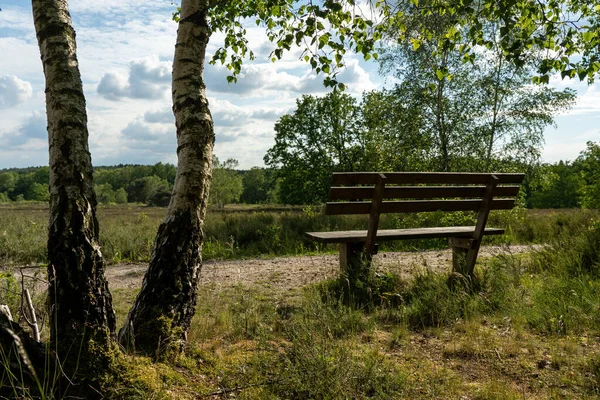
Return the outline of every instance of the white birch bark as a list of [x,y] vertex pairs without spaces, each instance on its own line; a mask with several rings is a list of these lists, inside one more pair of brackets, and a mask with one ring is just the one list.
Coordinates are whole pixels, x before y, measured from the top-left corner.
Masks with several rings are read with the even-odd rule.
[[185,340],[195,309],[198,280],[201,268],[201,246],[203,238],[202,228],[207,206],[212,167],[212,159],[214,139],[213,122],[208,106],[203,75],[206,48],[211,33],[207,21],[208,2],[196,0],[182,0],[181,11],[173,64],[172,87],[173,109],[176,121],[178,166],[176,179],[167,215],[158,231],[148,270],[144,278],[141,290],[119,334],[119,341],[125,347],[160,357],[173,351],[180,351]]
[[[32,0],[34,23],[42,61],[46,84],[46,106],[48,126],[50,177],[50,212],[48,250],[49,262],[48,266],[51,348],[56,349],[64,367],[68,370],[71,360],[74,369],[79,361],[80,371],[85,369],[87,351],[95,352],[89,366],[99,368],[103,366],[102,352],[111,348],[116,329],[112,301],[104,275],[104,268],[98,240],[98,223],[96,217],[96,200],[93,188],[91,156],[88,147],[87,117],[81,79],[76,54],[75,32],[72,26],[67,0]],[[79,360],[67,359],[69,351],[74,347],[80,349]],[[87,349],[91,342],[95,349]]]

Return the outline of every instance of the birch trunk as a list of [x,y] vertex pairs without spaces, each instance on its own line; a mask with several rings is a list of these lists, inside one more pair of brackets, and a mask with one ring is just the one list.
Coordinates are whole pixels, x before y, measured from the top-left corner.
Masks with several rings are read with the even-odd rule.
[[166,218],[159,227],[148,269],[144,278],[141,290],[119,333],[119,341],[126,348],[155,356],[159,358],[181,351],[195,311],[198,280],[201,268],[201,246],[203,238],[203,223],[207,206],[212,167],[212,157],[214,140],[213,121],[208,107],[203,76],[205,53],[210,35],[206,12],[209,6],[198,0],[182,0],[181,11],[173,64],[172,87],[173,109],[176,121],[178,165],[175,183]]
[[93,188],[91,157],[88,148],[88,137],[85,101],[76,53],[75,33],[70,20],[67,0],[32,0],[33,15],[46,83],[46,105],[48,126],[50,177],[50,213],[48,247],[48,265],[51,348],[56,351],[66,372],[77,369],[85,374],[86,368],[97,369],[107,365],[116,329],[116,321],[112,306],[112,301],[104,275],[104,268],[98,240],[98,223],[96,217],[96,200]]

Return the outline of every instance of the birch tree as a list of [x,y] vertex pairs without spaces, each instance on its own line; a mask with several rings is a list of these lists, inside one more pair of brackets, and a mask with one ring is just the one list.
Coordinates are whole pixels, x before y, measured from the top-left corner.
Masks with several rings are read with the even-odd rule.
[[181,6],[179,24],[173,64],[172,85],[173,111],[176,119],[178,164],[176,180],[165,220],[159,227],[150,261],[149,268],[144,277],[141,290],[119,333],[119,341],[125,346],[153,354],[168,354],[171,350],[180,351],[185,340],[195,310],[197,289],[202,258],[200,248],[203,237],[202,228],[208,200],[213,158],[214,133],[212,116],[209,110],[203,73],[206,49],[210,35],[208,20],[209,2],[199,0],[183,0]]
[[110,352],[114,347],[116,324],[111,297],[104,274],[104,267],[98,239],[98,222],[96,216],[96,199],[93,188],[91,156],[88,147],[88,137],[86,107],[76,53],[75,33],[73,29],[66,0],[32,0],[34,23],[42,61],[46,85],[46,107],[48,127],[50,178],[50,215],[48,241],[48,269],[50,312],[50,345],[67,371],[77,368],[84,374],[98,367],[107,367],[110,361]]

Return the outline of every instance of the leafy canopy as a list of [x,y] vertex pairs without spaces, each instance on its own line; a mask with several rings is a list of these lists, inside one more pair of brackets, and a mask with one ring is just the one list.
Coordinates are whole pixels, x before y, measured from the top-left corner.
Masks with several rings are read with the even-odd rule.
[[[344,64],[344,56],[350,51],[362,55],[365,59],[378,58],[377,43],[385,38],[392,26],[396,32],[394,40],[411,42],[416,51],[424,39],[439,38],[437,52],[456,48],[462,53],[465,61],[472,61],[480,46],[492,48],[497,40],[505,55],[518,66],[524,64],[530,53],[535,50],[541,57],[535,82],[547,84],[551,71],[560,71],[562,77],[586,79],[591,83],[600,69],[600,5],[584,0],[477,0],[401,0],[397,2],[374,0],[359,4],[353,0],[332,1],[278,0],[218,0],[206,3],[211,29],[225,34],[224,44],[214,53],[211,63],[222,62],[231,72],[229,82],[236,82],[244,58],[254,59],[254,55],[246,37],[246,26],[252,22],[266,28],[268,38],[275,45],[270,57],[273,61],[280,59],[285,51],[297,46],[302,49],[302,58],[318,73],[326,73],[325,86],[345,86],[336,80],[336,75]],[[442,30],[429,24],[427,17],[433,14],[445,16],[445,23]],[[486,31],[486,21],[493,21],[499,25],[499,37],[491,37]],[[406,12],[422,16],[415,24],[408,28],[403,18]],[[437,73],[443,78],[447,73],[441,68]]]

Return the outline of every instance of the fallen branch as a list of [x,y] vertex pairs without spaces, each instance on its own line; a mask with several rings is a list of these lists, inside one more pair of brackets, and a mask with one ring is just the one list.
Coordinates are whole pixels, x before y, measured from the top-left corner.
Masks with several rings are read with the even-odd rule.
[[28,324],[31,328],[33,333],[33,339],[40,343],[40,334],[38,324],[34,307],[31,298],[30,293],[28,289],[24,289],[24,293],[26,302],[31,320],[31,321],[27,318],[25,318]]

